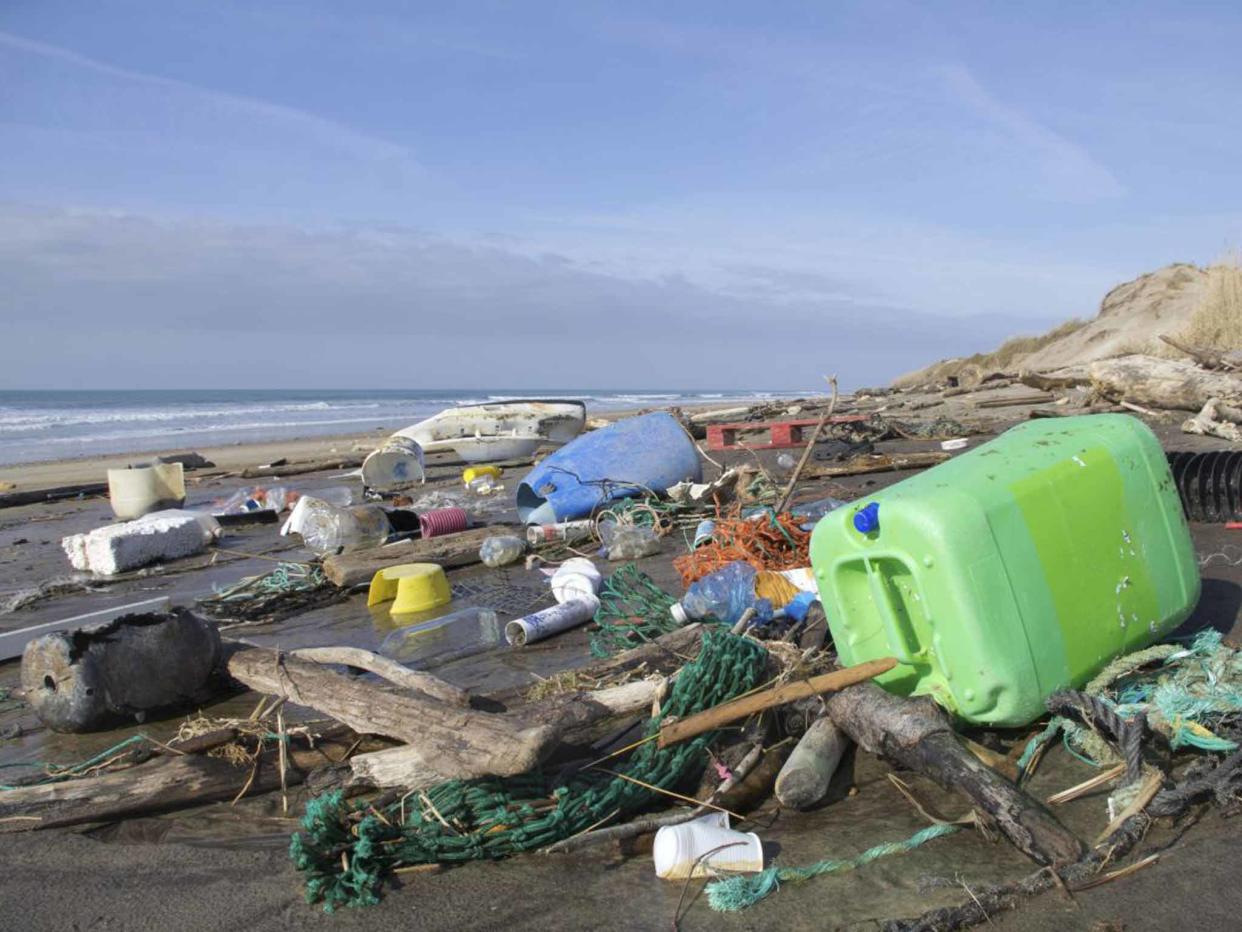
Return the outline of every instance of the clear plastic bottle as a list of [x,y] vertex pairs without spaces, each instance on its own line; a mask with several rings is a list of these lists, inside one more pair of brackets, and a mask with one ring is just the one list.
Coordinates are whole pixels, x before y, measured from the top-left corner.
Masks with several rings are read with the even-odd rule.
[[611,561],[635,560],[658,553],[660,549],[660,540],[653,529],[645,526],[625,525],[612,522],[605,522],[600,525],[599,531],[607,552],[607,558]]
[[748,563],[737,561],[691,584],[681,602],[673,605],[670,610],[675,620],[683,624],[689,621],[713,618],[730,625],[735,624],[746,610],[752,607],[756,609],[756,623],[762,623],[774,617],[771,600],[757,598],[755,592],[756,570]]
[[500,646],[504,643],[504,628],[496,612],[484,608],[469,607],[421,624],[396,630],[385,638],[380,647],[380,653],[413,669],[429,669]]
[[849,503],[844,501],[828,497],[822,499],[793,506],[790,510],[794,516],[803,519],[799,526],[805,530],[809,530],[828,513]]
[[380,545],[386,541],[390,533],[390,526],[385,510],[375,505],[339,507],[310,496],[301,496],[287,527],[300,534],[305,545],[317,554],[326,555],[352,551]]
[[509,535],[487,537],[482,544],[479,552],[480,560],[487,566],[491,568],[498,568],[512,563],[522,558],[526,548],[525,541],[521,538]]

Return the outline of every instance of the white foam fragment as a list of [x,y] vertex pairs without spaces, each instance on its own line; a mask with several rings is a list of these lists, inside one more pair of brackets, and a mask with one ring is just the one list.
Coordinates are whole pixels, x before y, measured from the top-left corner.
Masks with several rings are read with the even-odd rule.
[[219,526],[212,516],[178,510],[167,510],[147,515],[133,521],[111,525],[83,534],[70,535],[62,540],[62,546],[74,568],[102,575],[113,575],[157,561],[174,559],[199,552],[221,532]]

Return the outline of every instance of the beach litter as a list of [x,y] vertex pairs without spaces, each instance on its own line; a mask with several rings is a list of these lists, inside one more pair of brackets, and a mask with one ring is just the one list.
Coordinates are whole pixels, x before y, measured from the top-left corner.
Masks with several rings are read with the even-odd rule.
[[[974,713],[968,697],[922,684],[925,603],[943,598],[936,578],[965,579],[959,558],[987,541],[961,534],[949,552],[913,540],[902,511],[920,504],[920,483],[803,489],[812,501],[777,508],[801,481],[941,463],[947,453],[906,449],[817,466],[810,435],[790,481],[775,482],[765,461],[740,448],[712,482],[693,472],[635,479],[625,462],[658,456],[666,466],[695,445],[679,424],[659,441],[593,460],[588,441],[613,431],[604,425],[549,456],[525,478],[544,476],[545,521],[485,528],[464,503],[496,504],[501,495],[476,496],[468,482],[499,479],[491,469],[463,478],[454,463],[417,508],[388,522],[349,550],[343,534],[312,563],[284,563],[198,600],[202,612],[229,624],[277,620],[338,601],[333,619],[357,612],[379,653],[351,644],[291,651],[239,644],[223,646],[232,679],[265,695],[253,724],[200,722],[172,754],[144,735],[57,773],[57,787],[74,784],[72,804],[56,803],[38,782],[0,792],[0,832],[97,820],[128,780],[136,813],[273,791],[290,812],[291,788],[307,780],[313,789],[292,854],[312,900],[331,908],[375,902],[389,879],[472,859],[580,850],[656,834],[657,875],[714,878],[700,902],[719,912],[753,908],[785,889],[933,847],[946,875],[961,847],[952,837],[972,823],[1031,860],[1034,872],[1018,881],[968,887],[970,899],[909,920],[928,928],[986,921],[986,910],[1005,908],[1058,877],[1077,891],[1127,855],[1156,817],[1177,816],[1199,802],[1230,806],[1242,795],[1242,706],[1237,703],[1239,654],[1218,638],[1151,646],[1130,614],[1164,632],[1185,606],[1160,605],[1157,617],[1140,604],[1155,522],[1135,518],[1113,528],[1093,503],[1112,499],[1095,485],[1079,508],[1096,526],[1078,533],[1091,554],[1058,574],[1128,610],[1078,622],[1106,626],[1113,664],[1088,685],[1075,670],[1070,692],[1034,697],[1034,730],[969,736],[960,712]],[[806,810],[839,805],[857,755],[881,756],[905,771],[894,797],[911,801],[908,823],[865,841],[815,846],[806,864],[780,851]],[[1087,791],[1072,785],[1051,804],[1035,797],[1027,782],[1056,740],[1100,770]],[[1096,450],[1078,449],[1057,464],[1040,464],[1038,452],[1013,456],[1076,502],[1068,483],[1098,481]],[[934,500],[958,505],[931,513],[949,535],[966,502],[985,495],[985,479],[957,476]],[[1009,663],[1029,638],[994,638],[988,611],[969,636],[992,666]],[[1098,790],[1098,844],[1059,808],[1060,797]],[[288,702],[321,719],[309,733],[338,751],[331,765],[302,752]],[[912,780],[955,793],[968,815],[943,821]],[[963,624],[939,611],[938,645],[952,664]],[[897,422],[870,415],[840,427],[874,436]],[[950,428],[900,424],[933,449]],[[833,576],[853,559],[880,583]],[[1113,573],[1102,542],[1106,532],[1129,571]],[[176,704],[144,711],[130,701],[120,718],[161,716]],[[358,587],[370,584],[379,614],[362,613]],[[588,645],[594,659],[585,666],[556,666]],[[461,512],[432,520],[427,534],[417,520],[443,506]],[[867,655],[851,634],[874,622]],[[449,581],[443,571],[481,562],[485,567]],[[950,465],[988,455],[986,445],[955,456]],[[1030,636],[1046,646],[1060,642],[1032,627]],[[600,563],[599,543],[619,566]]]
[[661,492],[682,481],[700,482],[702,469],[697,448],[678,420],[666,413],[659,412],[617,421],[607,427],[586,434],[547,457],[521,480],[515,496],[519,518],[527,524],[543,525],[564,522],[590,515],[596,507],[618,498]]
[[78,732],[98,730],[125,720],[145,721],[147,716],[204,702],[218,692],[222,654],[220,637],[214,625],[180,608],[162,613],[127,614],[102,623],[44,635],[28,643],[22,655],[21,680],[26,700],[42,721],[56,731]]
[[220,525],[209,515],[181,510],[169,510],[151,513],[129,522],[105,526],[86,533],[69,535],[62,540],[62,547],[74,569],[110,576],[158,561],[172,560],[200,552],[221,535]]
[[133,519],[161,509],[178,509],[185,503],[186,495],[183,466],[180,462],[166,463],[157,462],[152,464],[107,470],[108,493],[114,515],[123,520]]

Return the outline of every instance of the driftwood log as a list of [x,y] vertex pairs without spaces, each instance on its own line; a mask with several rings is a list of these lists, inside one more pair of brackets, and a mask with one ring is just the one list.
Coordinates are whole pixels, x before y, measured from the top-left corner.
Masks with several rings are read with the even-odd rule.
[[1139,355],[1123,357],[1096,361],[1090,367],[1091,383],[1098,393],[1111,400],[1126,401],[1154,408],[1200,411],[1213,397],[1227,403],[1242,404],[1242,374],[1209,371],[1190,363]]
[[1037,801],[979,761],[961,742],[945,716],[930,699],[908,700],[893,696],[873,684],[865,683],[828,695],[826,702],[827,712],[836,724],[863,749],[931,778],[942,786],[965,795],[975,808],[1021,851],[1041,866],[1074,862],[1086,852],[1082,842]]
[[363,457],[356,455],[349,455],[317,460],[288,463],[277,466],[267,467],[262,466],[245,468],[240,473],[241,478],[252,479],[277,478],[319,472],[346,469],[356,469],[362,465]]
[[975,407],[981,409],[988,409],[1027,405],[1038,405],[1055,401],[1055,397],[1045,392],[1034,394],[1027,394],[976,401]]
[[0,493],[0,508],[5,508],[54,501],[83,496],[106,495],[108,491],[107,483],[88,483],[33,490],[15,491]]
[[388,658],[360,648],[350,647],[319,647],[298,649],[291,652],[290,656],[320,664],[337,664],[350,666],[370,672],[400,687],[419,691],[434,699],[453,705],[465,707],[469,705],[469,692],[428,673],[412,670]]
[[[281,788],[281,780],[277,748],[266,749],[253,764],[238,766],[230,761],[200,753],[235,737],[235,732],[225,730],[181,743],[178,748],[183,754],[156,756],[136,766],[99,775],[58,782],[18,787],[0,792],[0,833],[11,833],[117,820],[235,798],[242,794],[255,795]],[[312,769],[334,761],[345,749],[337,746],[335,755],[326,754],[322,740],[313,750],[290,745],[285,776],[285,786],[298,786]]]
[[902,454],[873,454],[857,456],[841,464],[829,465],[809,464],[803,472],[802,477],[808,479],[840,477],[872,473],[926,468],[947,461],[950,457],[949,453],[932,452]]
[[1223,351],[1215,348],[1189,345],[1167,335],[1163,335],[1159,338],[1167,344],[1192,357],[1202,366],[1209,369],[1242,370],[1242,350]]
[[400,693],[335,672],[323,666],[266,649],[250,649],[233,655],[228,662],[229,674],[251,688],[320,711],[360,733],[379,735],[406,742],[406,746],[359,757],[355,772],[385,785],[425,785],[446,779],[493,775],[512,775],[529,771],[545,761],[562,744],[587,743],[613,727],[619,720],[646,715],[665,687],[662,679],[642,680],[603,690],[576,693],[524,706],[513,712],[496,713],[450,705],[421,696]]
[[323,562],[323,574],[335,585],[342,588],[368,583],[376,572],[391,566],[413,562],[426,562],[435,563],[447,569],[479,563],[479,549],[483,541],[493,535],[511,535],[524,536],[524,530],[511,526],[491,526],[471,529],[454,534],[422,540],[413,540],[327,557]]
[[1180,425],[1183,432],[1207,436],[1212,436],[1227,440],[1233,443],[1242,443],[1242,410],[1237,407],[1225,404],[1218,399],[1214,398],[1208,401],[1200,412]]
[[1022,384],[1045,392],[1070,389],[1090,384],[1090,378],[1085,368],[1059,370],[1047,373],[1023,372],[1019,374],[1018,380]]

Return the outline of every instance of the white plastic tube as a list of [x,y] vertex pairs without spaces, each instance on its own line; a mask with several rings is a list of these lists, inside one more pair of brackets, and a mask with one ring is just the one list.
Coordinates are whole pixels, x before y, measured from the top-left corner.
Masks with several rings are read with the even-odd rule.
[[505,632],[506,639],[511,646],[518,647],[540,640],[590,621],[599,607],[599,599],[593,595],[589,597],[579,597],[510,622],[506,625]]

